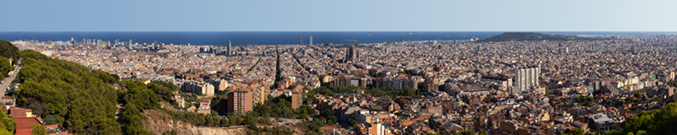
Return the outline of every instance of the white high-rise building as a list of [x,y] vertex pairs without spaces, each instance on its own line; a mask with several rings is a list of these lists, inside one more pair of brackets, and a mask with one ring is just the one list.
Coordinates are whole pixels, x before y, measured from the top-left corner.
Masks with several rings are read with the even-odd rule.
[[533,86],[538,86],[539,84],[538,79],[539,81],[540,71],[540,65],[536,67],[520,68],[516,70],[516,74],[515,78],[516,84],[515,82],[516,87],[519,91],[523,91],[528,90]]
[[311,35],[309,38],[309,45],[311,45],[312,47],[313,43],[313,37]]

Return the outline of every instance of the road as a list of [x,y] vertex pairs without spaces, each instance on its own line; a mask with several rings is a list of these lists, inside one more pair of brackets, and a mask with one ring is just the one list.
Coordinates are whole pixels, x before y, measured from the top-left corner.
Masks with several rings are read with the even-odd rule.
[[0,89],[3,89],[0,92],[2,95],[2,97],[4,97],[7,90],[7,86],[8,88],[10,85],[14,80],[18,74],[21,68],[20,64],[16,64],[18,65],[20,65],[15,68],[15,69],[13,74],[8,77],[5,78],[0,85]]
[[[7,90],[7,89],[15,79],[19,72],[21,68],[21,64],[17,64],[17,66],[15,69],[13,74],[8,77],[7,77],[1,82],[0,87],[1,91],[0,92],[2,95],[1,97],[5,97],[6,96],[5,94]],[[7,110],[9,107],[13,107],[15,106],[16,98],[6,99],[0,98],[0,103],[4,104]],[[21,60],[22,59],[18,60],[21,61]]]

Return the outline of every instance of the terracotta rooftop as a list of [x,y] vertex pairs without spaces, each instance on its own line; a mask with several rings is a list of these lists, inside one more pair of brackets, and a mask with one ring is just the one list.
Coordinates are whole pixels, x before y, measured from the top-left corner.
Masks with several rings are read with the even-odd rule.
[[42,125],[36,118],[32,117],[15,117],[15,120],[17,124],[16,127],[16,135],[31,135],[32,127],[33,124],[40,125]]

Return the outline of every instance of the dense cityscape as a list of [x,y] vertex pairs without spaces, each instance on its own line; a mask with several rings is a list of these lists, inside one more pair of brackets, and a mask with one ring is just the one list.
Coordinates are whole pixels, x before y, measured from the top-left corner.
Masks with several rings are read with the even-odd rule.
[[[167,89],[167,91],[153,91],[161,98],[156,100],[158,106],[139,110],[144,117],[142,130],[154,134],[214,134],[203,130],[186,131],[177,126],[178,121],[196,127],[225,127],[225,134],[341,134],[374,135],[431,134],[496,134],[500,135],[563,134],[647,134],[673,133],[674,129],[646,129],[647,125],[635,126],[630,123],[645,120],[640,114],[677,107],[673,102],[677,100],[675,93],[677,38],[673,35],[623,35],[619,36],[593,36],[595,40],[517,40],[493,41],[486,39],[406,41],[377,43],[327,44],[313,44],[312,37],[295,45],[249,45],[245,46],[221,45],[178,45],[159,42],[149,43],[136,43],[132,41],[106,41],[99,39],[72,39],[68,41],[19,40],[10,42],[21,51],[32,50],[48,57],[77,63],[93,71],[103,71],[115,76],[114,80],[100,79],[114,89],[128,92],[118,94],[118,98],[133,98],[135,81],[148,90]],[[17,98],[23,101],[1,100],[15,119],[45,116],[36,121],[45,125],[42,120],[56,113],[30,106],[25,98]],[[14,82],[4,99],[22,97],[23,83]],[[208,117],[216,122],[194,122],[187,117],[188,113]],[[156,113],[161,113],[173,119],[172,124],[155,117]],[[49,131],[61,127],[57,134],[63,130],[62,120],[56,120]],[[123,131],[129,134],[135,122],[130,119]],[[16,124],[21,125],[29,120],[17,120]],[[119,111],[115,113],[127,115],[127,111]],[[22,64],[15,64],[16,72]],[[33,56],[20,53],[16,56]],[[660,123],[657,116],[653,123]],[[117,109],[123,108],[119,101]]]

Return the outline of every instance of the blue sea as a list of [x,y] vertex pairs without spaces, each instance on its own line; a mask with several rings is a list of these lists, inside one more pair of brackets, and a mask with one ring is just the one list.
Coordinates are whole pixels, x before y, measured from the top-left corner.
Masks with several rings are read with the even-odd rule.
[[[309,41],[309,37],[312,36],[314,44],[322,44],[326,43],[341,44],[349,44],[354,40],[359,43],[397,42],[401,38],[405,41],[438,40],[467,40],[471,38],[479,38],[481,39],[501,34],[504,32],[0,32],[0,40],[9,40],[7,41],[22,40],[55,41],[70,41],[71,38],[75,38],[79,43],[83,39],[100,39],[113,42],[117,39],[123,42],[131,40],[136,43],[152,43],[156,41],[168,44],[179,44],[204,45],[226,45],[229,39],[235,45],[257,45],[300,44],[300,37],[303,37],[303,43],[307,45]],[[619,34],[614,32],[540,32],[548,34]]]
[[20,40],[59,41],[70,41],[71,38],[75,38],[79,43],[83,39],[101,39],[113,42],[117,39],[123,42],[132,41],[138,43],[152,43],[156,41],[164,43],[200,45],[226,45],[229,39],[235,45],[267,45],[290,44],[299,44],[302,36],[304,44],[308,44],[310,36],[313,36],[313,44],[322,44],[326,43],[341,44],[348,44],[355,40],[359,43],[394,42],[399,41],[401,37],[405,41],[434,40],[466,40],[472,38],[485,38],[503,33],[504,32],[0,32],[0,39],[9,41]]

